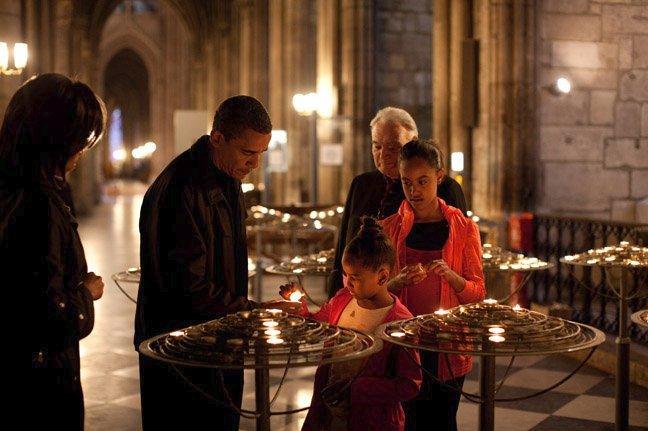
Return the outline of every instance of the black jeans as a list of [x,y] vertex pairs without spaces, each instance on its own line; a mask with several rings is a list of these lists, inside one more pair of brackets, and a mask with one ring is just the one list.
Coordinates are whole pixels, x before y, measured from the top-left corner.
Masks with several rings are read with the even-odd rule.
[[[452,380],[446,381],[444,385],[435,382],[427,373],[423,372],[423,379],[420,394],[415,398],[403,403],[406,418],[405,431],[424,430],[457,431],[456,415],[461,395],[459,391],[463,386],[465,375]],[[422,367],[433,375],[438,375],[438,353],[421,351],[420,355]],[[453,390],[445,385],[450,386],[458,390]]]
[[[171,429],[194,430],[239,430],[239,415],[235,410],[225,407],[228,403],[226,396],[223,392],[219,381],[218,370],[175,366],[194,384],[220,402],[210,400],[182,379],[176,370],[166,363],[148,358],[139,354],[142,419],[143,430],[164,430]],[[240,408],[242,399],[243,383],[243,373],[239,371],[224,371],[223,375],[226,388],[233,402]]]

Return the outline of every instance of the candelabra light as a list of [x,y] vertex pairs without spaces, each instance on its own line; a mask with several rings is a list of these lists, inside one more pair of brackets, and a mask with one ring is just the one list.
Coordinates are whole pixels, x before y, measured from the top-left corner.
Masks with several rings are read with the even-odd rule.
[[258,309],[250,311],[242,311],[222,318],[155,337],[141,343],[138,349],[141,353],[154,359],[177,365],[223,369],[255,369],[255,386],[257,430],[270,430],[270,416],[295,412],[270,412],[269,369],[313,366],[345,361],[366,357],[378,351],[382,346],[381,342],[364,333],[289,314],[277,309]]
[[479,303],[459,306],[448,310],[439,310],[431,314],[381,325],[376,331],[376,335],[383,340],[406,347],[442,353],[475,355],[480,357],[480,397],[468,395],[472,398],[480,398],[480,430],[494,430],[495,382],[495,356],[543,355],[587,349],[593,349],[606,339],[600,330],[585,325],[545,315],[518,306],[512,307],[498,303],[495,299],[489,299]]
[[[619,335],[615,341],[617,345],[617,367],[615,387],[615,431],[625,431],[629,429],[629,379],[630,357],[630,342],[628,330],[628,318],[629,310],[628,303],[630,296],[622,273],[619,279],[618,289],[610,286],[611,290],[617,297],[619,301]],[[562,257],[560,261],[566,264],[592,267],[596,266],[605,271],[616,268],[622,271],[626,270],[635,271],[648,268],[648,247],[643,247],[631,244],[626,241],[622,241],[617,245],[612,245],[596,249],[591,249],[582,253]]]
[[10,67],[10,56],[9,43],[0,40],[0,74],[7,75],[17,75],[21,74],[27,63],[28,55],[28,45],[25,43],[15,43],[13,47],[13,67]]

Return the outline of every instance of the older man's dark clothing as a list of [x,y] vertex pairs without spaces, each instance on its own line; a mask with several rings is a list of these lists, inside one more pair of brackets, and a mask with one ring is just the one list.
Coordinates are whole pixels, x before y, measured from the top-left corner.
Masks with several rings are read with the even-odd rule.
[[[240,182],[217,169],[210,158],[208,136],[203,136],[189,149],[173,160],[154,182],[145,195],[140,217],[141,248],[140,253],[141,275],[135,323],[135,347],[149,337],[217,318],[241,310],[253,308],[254,303],[247,299],[247,253],[244,221],[246,214]],[[208,423],[212,429],[238,429],[238,414],[224,407],[227,397],[221,391],[220,377],[216,371],[177,367],[191,385],[173,368],[140,355],[140,367],[143,425],[145,429],[164,429],[177,422],[185,429],[196,429]],[[242,373],[231,372],[224,375],[232,400],[240,405],[242,390]],[[209,394],[209,398],[198,392],[192,384]]]
[[[348,193],[342,221],[340,226],[335,254],[334,269],[328,280],[328,287],[329,297],[333,297],[338,290],[343,287],[342,280],[342,255],[345,247],[358,232],[361,227],[361,216],[371,216],[380,220],[396,213],[405,196],[400,179],[390,179],[377,170],[359,175],[354,178]],[[458,208],[465,214],[467,210],[465,198],[460,185],[453,179],[446,175],[437,189],[437,196],[444,200],[448,205]]]

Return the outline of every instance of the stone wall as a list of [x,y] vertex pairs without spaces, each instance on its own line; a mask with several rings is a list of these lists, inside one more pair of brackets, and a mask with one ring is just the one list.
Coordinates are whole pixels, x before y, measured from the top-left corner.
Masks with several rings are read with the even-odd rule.
[[402,1],[378,0],[375,4],[375,100],[377,110],[388,105],[401,107],[409,111],[415,119],[423,137],[430,137],[430,128],[432,91],[431,87],[432,67],[432,14],[433,4],[432,0],[406,0]]
[[[544,0],[539,10],[540,20],[538,68],[541,91],[539,98],[539,146],[538,211],[632,222],[636,221],[636,203],[648,197],[648,1]],[[554,96],[547,89],[562,75],[572,83],[572,92],[564,96]]]

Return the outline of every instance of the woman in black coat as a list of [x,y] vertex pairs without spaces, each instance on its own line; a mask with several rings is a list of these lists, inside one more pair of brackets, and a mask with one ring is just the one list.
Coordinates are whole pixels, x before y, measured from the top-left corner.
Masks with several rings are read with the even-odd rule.
[[0,133],[0,261],[9,274],[20,275],[4,290],[20,297],[11,302],[20,313],[21,333],[31,358],[31,368],[21,389],[26,390],[30,413],[20,418],[21,425],[30,430],[40,425],[68,430],[83,429],[84,411],[80,375],[79,340],[91,333],[94,322],[93,301],[102,297],[104,285],[101,278],[88,270],[66,188],[65,177],[76,165],[83,152],[97,143],[105,128],[105,107],[97,95],[86,85],[57,74],[44,74],[27,81],[13,96],[6,110]]

